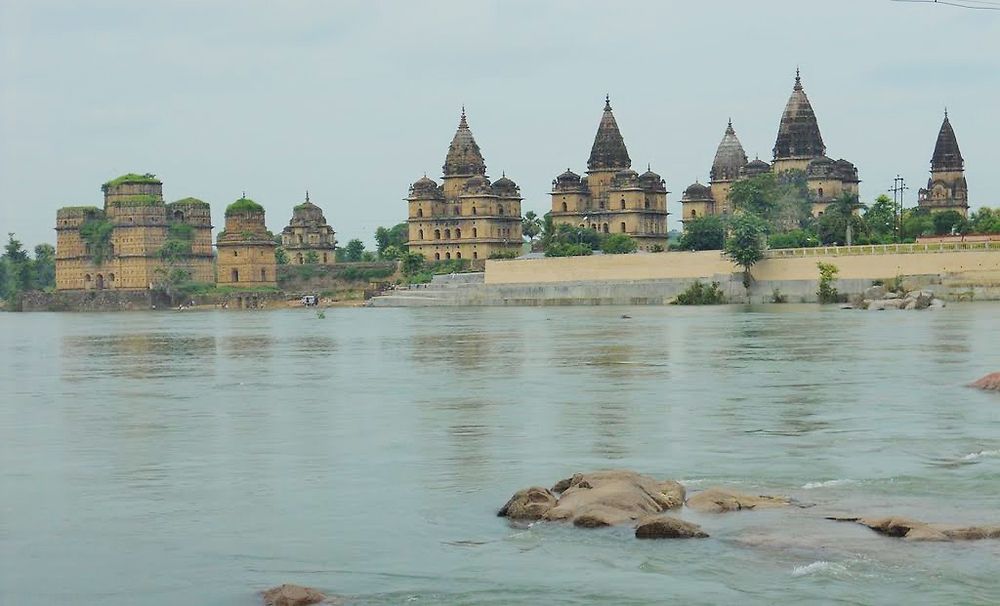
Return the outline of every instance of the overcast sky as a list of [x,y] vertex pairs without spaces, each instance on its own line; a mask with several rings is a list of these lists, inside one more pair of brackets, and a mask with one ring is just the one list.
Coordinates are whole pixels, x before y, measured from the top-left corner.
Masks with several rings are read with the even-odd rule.
[[749,156],[770,160],[778,123],[798,65],[831,157],[849,159],[858,166],[866,202],[887,190],[898,172],[908,180],[910,206],[926,180],[935,139],[946,105],[966,160],[971,206],[1000,205],[997,143],[1000,139],[1000,12],[885,0],[659,0],[647,2],[601,1],[295,1],[281,2],[0,0],[0,233],[14,231],[28,245],[54,240],[55,211],[61,205],[102,205],[100,183],[125,172],[155,172],[163,181],[167,201],[193,195],[211,203],[216,226],[222,226],[224,207],[243,193],[266,206],[268,227],[279,232],[308,188],[343,242],[359,236],[371,245],[374,228],[405,220],[407,186],[425,173],[437,180],[463,104],[493,179],[504,171],[521,186],[525,210],[548,211],[551,180],[568,167],[582,174],[608,92],[635,168],[641,172],[648,163],[668,181],[672,228],[679,227],[680,192],[697,179],[704,183],[729,116]]

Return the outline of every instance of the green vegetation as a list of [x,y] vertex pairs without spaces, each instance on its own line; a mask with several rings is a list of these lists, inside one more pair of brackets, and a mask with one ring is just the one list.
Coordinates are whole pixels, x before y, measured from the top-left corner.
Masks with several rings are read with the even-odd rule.
[[128,183],[162,183],[153,173],[138,174],[134,173],[129,173],[105,182],[102,186],[102,191],[106,192],[112,187]]
[[347,262],[359,262],[365,259],[364,258],[365,248],[363,242],[359,239],[351,239],[343,251],[342,261]]
[[529,242],[534,242],[535,237],[542,233],[543,227],[543,220],[533,211],[527,211],[522,219],[522,233],[524,237],[528,238]]
[[392,268],[367,268],[347,267],[337,275],[343,280],[356,281],[364,281],[369,282],[387,278],[395,272]]
[[4,252],[0,259],[0,300],[13,301],[22,293],[33,290],[52,290],[55,285],[55,248],[49,244],[39,244],[34,249],[34,259],[30,258],[28,252],[24,250],[21,242],[15,238],[13,233],[8,233],[8,242],[4,247]]
[[303,261],[307,264],[314,265],[319,263],[319,254],[314,250],[310,250],[306,252]]
[[547,213],[543,231],[542,243],[546,257],[584,256],[592,254],[593,250],[601,248],[603,236],[593,229],[562,224],[553,227],[551,223],[551,218]]
[[163,245],[158,252],[158,255],[161,260],[169,264],[174,264],[182,261],[186,259],[192,254],[192,250],[194,237],[194,229],[192,226],[178,222],[173,222],[168,225],[167,236]]
[[289,257],[286,250],[282,247],[283,242],[281,234],[273,234],[272,238],[276,245],[275,250],[276,265],[287,265],[289,262]]
[[626,234],[619,234],[606,235],[602,240],[601,247],[602,251],[606,254],[627,254],[636,252],[637,248],[637,244],[634,239]]
[[489,255],[489,259],[496,260],[507,260],[516,258],[519,256],[519,252],[516,250],[495,250]]
[[772,293],[771,299],[771,303],[778,304],[782,304],[787,303],[788,297],[781,292],[779,288],[773,288]]
[[650,247],[650,252],[655,253],[665,252],[664,246],[660,244],[655,244]]
[[113,226],[112,222],[102,217],[95,217],[82,223],[80,229],[80,237],[88,246],[93,262],[97,265],[101,265],[106,257],[111,253],[111,238],[113,230]]
[[701,282],[696,280],[683,292],[677,295],[672,304],[681,305],[713,305],[725,303],[725,296],[719,288],[719,282],[713,282],[707,286]]
[[145,207],[161,205],[164,203],[161,198],[157,196],[149,194],[137,194],[124,197],[111,202],[114,207]]
[[399,258],[400,254],[408,249],[407,245],[408,241],[408,225],[405,221],[388,228],[380,226],[376,230],[374,237],[376,244],[378,257],[382,259],[394,259]]
[[684,230],[679,242],[679,248],[683,250],[695,251],[706,250],[721,250],[724,246],[726,226],[723,217],[716,215],[709,215],[685,221]]
[[987,207],[983,207],[974,212],[970,215],[969,222],[970,232],[982,234],[991,233],[1000,233],[1000,209],[995,210]]
[[839,299],[839,295],[838,290],[831,285],[839,272],[839,268],[832,264],[822,262],[818,262],[817,265],[820,273],[819,286],[817,294],[820,303],[836,303]]
[[592,255],[593,250],[589,245],[582,243],[570,243],[552,242],[545,248],[545,257],[558,257],[587,256]]
[[896,223],[895,207],[893,200],[883,193],[868,207],[863,217],[867,231],[873,243],[891,243],[895,237]]
[[772,234],[768,236],[768,247],[773,249],[792,248],[802,248],[815,247],[820,244],[818,237],[811,231],[804,229],[795,229],[784,233]]
[[208,208],[210,204],[202,200],[192,197],[187,197],[182,199],[175,201],[169,204],[175,205],[186,206],[195,206],[204,208]]
[[724,255],[744,270],[743,285],[748,291],[752,282],[751,268],[764,257],[766,239],[766,224],[761,218],[751,213],[744,213],[735,217],[730,223],[730,233],[725,244]]
[[225,216],[227,217],[238,214],[245,213],[263,213],[264,209],[261,205],[250,199],[244,197],[237,200],[228,206],[225,211]]
[[947,210],[933,214],[932,221],[934,228],[934,234],[939,235],[962,234],[968,233],[969,228],[969,223],[958,211],[952,210]]

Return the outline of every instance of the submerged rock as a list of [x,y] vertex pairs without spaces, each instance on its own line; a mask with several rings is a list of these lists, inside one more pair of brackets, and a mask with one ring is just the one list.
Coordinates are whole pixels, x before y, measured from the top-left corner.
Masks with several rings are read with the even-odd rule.
[[712,487],[695,494],[688,498],[686,505],[690,508],[702,512],[719,513],[749,509],[758,509],[784,507],[790,505],[790,499],[782,496],[750,495],[719,487]]
[[961,527],[928,523],[903,517],[891,516],[878,518],[842,518],[832,517],[827,519],[845,522],[856,522],[884,535],[899,538],[910,541],[946,541],[992,539],[1000,538],[1000,526],[983,526]]
[[970,386],[985,390],[996,391],[1000,391],[1000,372],[995,372],[987,375],[974,382]]
[[643,518],[636,527],[635,536],[641,539],[665,539],[706,538],[710,536],[702,530],[700,526],[668,515],[657,515]]
[[517,492],[511,498],[498,512],[498,516],[521,520],[536,520],[540,519],[557,504],[557,498],[548,490],[541,487],[531,487]]
[[543,488],[535,487],[519,491],[499,510],[498,515],[518,519],[539,519],[570,522],[579,527],[588,528],[622,525],[684,504],[685,488],[675,481],[663,481],[628,470],[614,470],[579,474],[557,482],[550,491]]
[[285,584],[267,590],[262,593],[264,606],[306,606],[323,603],[328,603],[328,597],[322,593],[314,589],[292,584]]

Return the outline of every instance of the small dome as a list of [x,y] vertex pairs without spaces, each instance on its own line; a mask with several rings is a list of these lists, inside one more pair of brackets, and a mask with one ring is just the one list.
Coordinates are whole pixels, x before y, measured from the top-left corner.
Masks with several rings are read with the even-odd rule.
[[494,192],[499,194],[516,195],[519,193],[519,188],[515,182],[504,175],[501,178],[496,180],[492,185]]
[[640,181],[649,181],[658,182],[662,180],[660,175],[648,169],[643,174],[639,176]]
[[832,159],[824,155],[813,159],[808,164],[806,170],[807,176],[816,177],[830,175],[834,168],[835,163]]
[[769,172],[771,168],[768,163],[757,158],[743,167],[742,171],[745,176],[752,177]]
[[468,179],[465,183],[462,188],[463,193],[473,194],[480,193],[491,193],[491,184],[488,178],[481,175],[477,175]]
[[624,169],[616,173],[613,178],[613,184],[620,187],[623,186],[633,186],[637,184],[639,180],[639,176],[637,172],[631,169]]
[[573,172],[567,167],[567,170],[556,178],[556,181],[560,183],[579,183],[581,179],[580,175]]
[[711,188],[698,182],[696,182],[684,190],[682,201],[704,201],[713,199]]
[[420,179],[411,185],[411,196],[427,198],[427,197],[436,198],[440,196],[440,194],[437,183],[435,181],[425,176]]

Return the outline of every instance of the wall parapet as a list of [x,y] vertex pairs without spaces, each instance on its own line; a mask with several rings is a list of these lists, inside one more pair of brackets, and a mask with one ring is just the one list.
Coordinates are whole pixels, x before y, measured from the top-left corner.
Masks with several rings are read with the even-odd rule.
[[1000,238],[995,240],[975,241],[923,242],[904,244],[883,244],[840,246],[824,246],[804,248],[772,249],[766,251],[765,256],[771,258],[822,256],[842,256],[896,254],[936,253],[944,252],[1000,250]]

